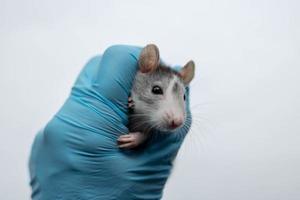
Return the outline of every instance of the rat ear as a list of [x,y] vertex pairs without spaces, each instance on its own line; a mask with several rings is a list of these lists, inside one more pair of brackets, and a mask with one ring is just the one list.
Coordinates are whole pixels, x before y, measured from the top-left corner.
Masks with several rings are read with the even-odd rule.
[[181,77],[182,78],[185,85],[187,85],[191,82],[194,77],[195,69],[195,65],[194,61],[190,60],[192,61],[190,61],[181,69],[179,73]]
[[148,44],[147,46],[142,49],[139,59],[139,67],[141,72],[144,73],[152,72],[153,71],[158,67],[159,63],[159,51],[156,45],[152,44]]

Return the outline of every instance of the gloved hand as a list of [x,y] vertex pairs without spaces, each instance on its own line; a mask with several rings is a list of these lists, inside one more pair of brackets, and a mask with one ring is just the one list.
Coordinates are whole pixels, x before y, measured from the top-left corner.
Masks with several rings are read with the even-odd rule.
[[[122,134],[128,134],[127,102],[134,77],[138,67],[137,61],[142,48],[130,46],[117,45],[108,48],[103,55],[92,58],[82,70],[73,87],[69,97],[59,111],[37,135],[33,144],[29,163],[32,191],[32,198],[36,200],[54,200],[58,199],[65,200],[103,200],[116,199],[120,200],[147,199],[155,200],[161,198],[163,188],[172,168],[172,162],[188,130],[183,128],[179,129],[174,133],[166,134],[156,133],[157,137],[153,137],[145,146],[145,148],[137,150],[131,150],[119,149],[117,145],[117,138]],[[187,109],[187,127],[190,127],[191,119],[189,108],[189,98],[187,93],[186,97]]]

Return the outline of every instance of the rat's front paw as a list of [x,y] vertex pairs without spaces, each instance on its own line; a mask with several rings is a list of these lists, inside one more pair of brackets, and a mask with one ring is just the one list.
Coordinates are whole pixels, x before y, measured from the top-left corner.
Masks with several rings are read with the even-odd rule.
[[140,132],[133,132],[128,134],[122,135],[117,139],[119,148],[126,148],[130,149],[134,148],[138,146],[144,142],[146,136]]
[[134,102],[131,96],[130,98],[129,96],[128,101],[128,108],[131,110],[135,109],[134,108]]

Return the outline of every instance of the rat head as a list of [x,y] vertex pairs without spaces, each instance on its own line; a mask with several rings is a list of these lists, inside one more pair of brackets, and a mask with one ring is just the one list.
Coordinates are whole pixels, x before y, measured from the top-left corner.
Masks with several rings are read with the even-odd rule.
[[186,118],[185,87],[190,83],[194,76],[194,62],[190,61],[178,72],[167,66],[160,64],[159,51],[155,45],[151,44],[146,46],[141,52],[139,60],[139,69],[134,82],[132,92],[132,98],[135,104],[134,111],[134,115],[139,119],[137,123],[144,124],[141,126],[145,126],[150,129],[154,128],[165,131],[166,130],[170,131],[180,127],[184,124]]

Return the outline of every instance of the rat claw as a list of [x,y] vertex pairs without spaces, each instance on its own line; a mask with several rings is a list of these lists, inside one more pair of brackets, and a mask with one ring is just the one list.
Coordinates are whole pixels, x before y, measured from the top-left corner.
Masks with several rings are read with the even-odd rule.
[[134,107],[134,102],[131,96],[130,98],[129,96],[128,101],[128,107],[129,109],[133,109]]
[[139,132],[134,132],[132,133],[131,133],[119,136],[119,138],[117,140],[119,148],[134,148],[136,147],[143,142],[144,138],[143,140],[144,136]]
[[127,135],[123,136],[124,137],[120,136],[117,140],[117,141],[122,143],[123,142],[130,142],[134,140],[135,139],[129,136],[125,136]]
[[124,138],[130,138],[132,136],[130,134],[127,134],[119,136],[118,140],[119,139]]
[[129,103],[128,106],[128,108],[134,108],[134,103]]
[[130,143],[127,143],[119,145],[119,148],[132,148],[136,147],[136,144]]

